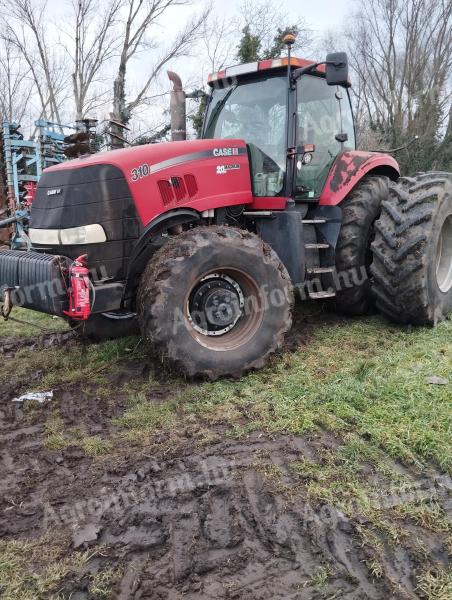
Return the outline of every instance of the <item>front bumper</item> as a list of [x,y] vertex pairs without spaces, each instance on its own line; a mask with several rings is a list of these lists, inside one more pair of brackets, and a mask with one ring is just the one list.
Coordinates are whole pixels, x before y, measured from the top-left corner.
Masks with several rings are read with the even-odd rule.
[[[18,306],[57,316],[64,317],[64,312],[69,308],[68,281],[68,269],[73,261],[65,256],[47,254],[30,251],[5,250],[0,252],[0,298],[3,298],[5,289],[11,289],[11,302],[13,306]],[[99,282],[93,281],[92,308],[90,313],[99,313],[121,309],[124,286],[123,282]]]

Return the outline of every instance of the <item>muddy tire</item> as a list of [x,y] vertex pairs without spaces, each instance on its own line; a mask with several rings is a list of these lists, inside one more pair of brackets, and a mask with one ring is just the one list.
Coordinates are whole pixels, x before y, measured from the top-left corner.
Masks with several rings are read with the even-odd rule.
[[372,246],[374,260],[371,268],[373,277],[372,291],[376,298],[377,308],[390,319],[396,322],[432,326],[445,319],[452,310],[452,173],[419,173],[411,177],[402,178],[395,184],[391,184],[389,200],[383,203],[381,216],[376,225],[376,236]]
[[80,339],[97,342],[135,335],[140,333],[137,316],[133,313],[126,313],[112,312],[93,315],[85,322],[75,321],[71,320],[70,325],[73,330]]
[[169,240],[167,244],[154,255],[142,276],[137,301],[140,326],[143,336],[149,341],[152,353],[172,368],[189,377],[201,377],[213,380],[223,376],[238,377],[250,370],[263,367],[271,354],[281,347],[286,333],[292,325],[293,290],[287,271],[273,250],[254,234],[230,227],[213,226],[195,228]]
[[370,266],[372,259],[370,247],[374,237],[374,226],[376,219],[380,216],[381,203],[388,198],[388,191],[389,179],[383,176],[366,176],[348,195],[341,205],[343,213],[341,229],[336,249],[336,270],[339,275],[338,279],[342,288],[338,290],[334,303],[335,310],[341,313],[351,315],[362,315],[371,312],[374,308],[374,299],[371,293],[370,278]]

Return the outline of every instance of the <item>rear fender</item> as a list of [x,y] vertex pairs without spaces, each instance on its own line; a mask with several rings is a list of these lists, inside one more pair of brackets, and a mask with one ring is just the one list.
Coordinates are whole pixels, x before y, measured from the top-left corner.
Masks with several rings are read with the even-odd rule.
[[326,206],[335,206],[339,204],[359,182],[367,174],[383,175],[388,177],[393,180],[397,180],[400,175],[400,171],[397,161],[391,156],[387,154],[379,153],[356,151],[346,151],[339,154],[334,163],[320,197],[319,204]]

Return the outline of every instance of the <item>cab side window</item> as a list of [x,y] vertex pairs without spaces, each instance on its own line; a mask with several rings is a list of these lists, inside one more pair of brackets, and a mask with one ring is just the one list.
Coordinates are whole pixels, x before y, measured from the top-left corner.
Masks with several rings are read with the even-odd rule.
[[[342,150],[355,148],[355,142],[353,122],[348,94],[343,88],[336,86],[328,86],[324,78],[305,74],[298,82],[297,97],[297,145],[315,144],[315,152],[303,161],[298,161],[295,193],[297,197],[306,198],[316,198],[320,195],[332,165],[337,156]],[[338,134],[347,134],[347,140],[342,142],[337,139]]]

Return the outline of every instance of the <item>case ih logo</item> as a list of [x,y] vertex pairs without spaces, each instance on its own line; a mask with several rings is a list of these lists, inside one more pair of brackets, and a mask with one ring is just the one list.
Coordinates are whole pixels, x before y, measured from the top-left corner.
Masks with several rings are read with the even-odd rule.
[[239,155],[239,148],[235,147],[231,147],[233,148],[215,148],[213,151],[213,156],[216,157],[220,157],[235,156]]
[[61,194],[62,191],[61,188],[57,188],[55,189],[49,189],[47,192],[47,196],[52,196],[56,195]]

